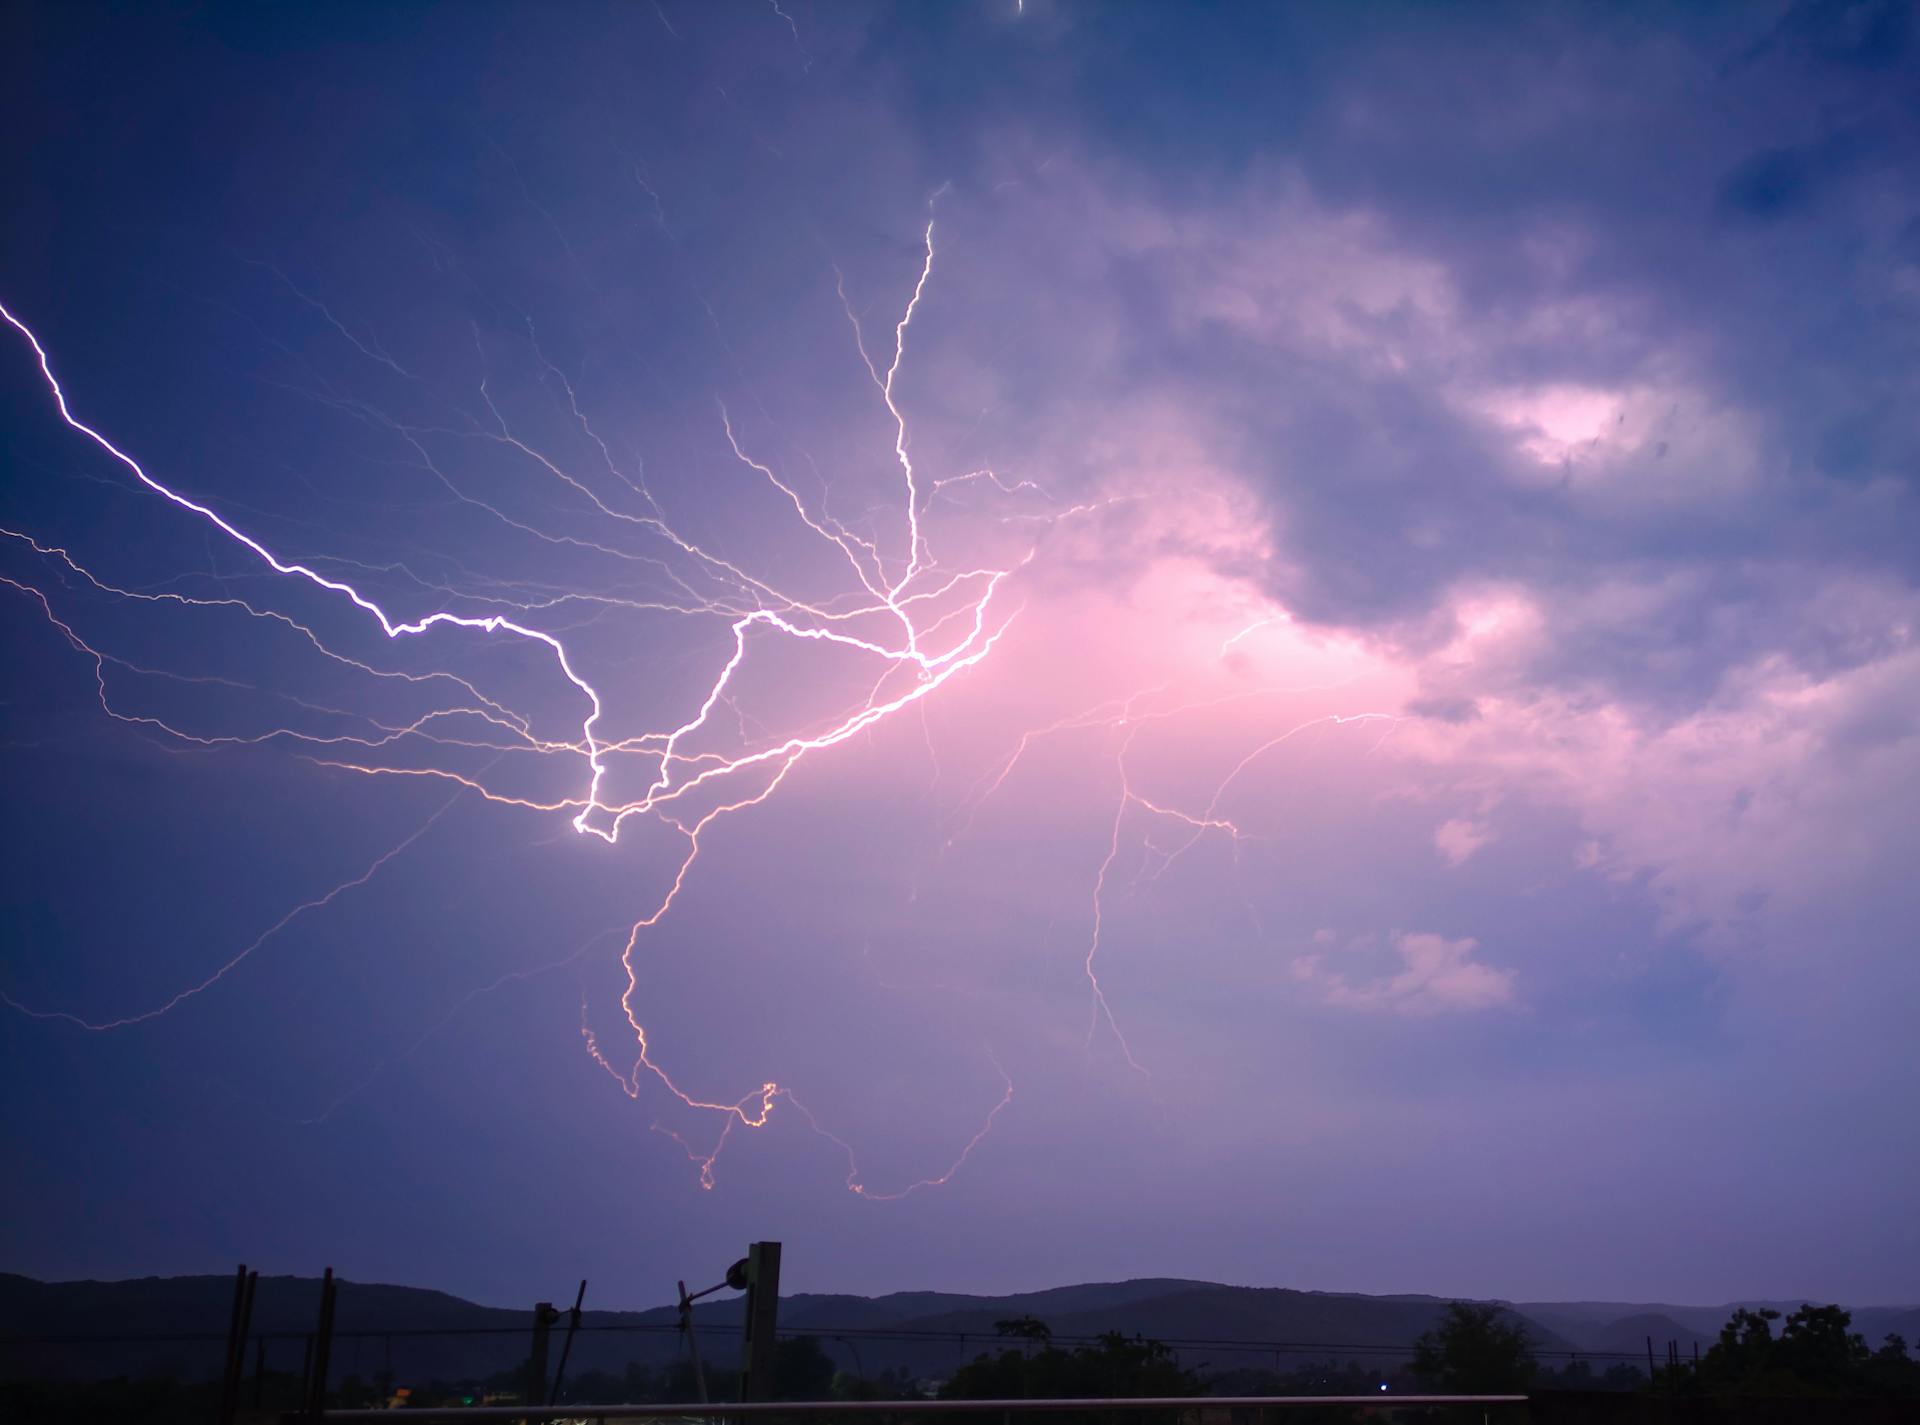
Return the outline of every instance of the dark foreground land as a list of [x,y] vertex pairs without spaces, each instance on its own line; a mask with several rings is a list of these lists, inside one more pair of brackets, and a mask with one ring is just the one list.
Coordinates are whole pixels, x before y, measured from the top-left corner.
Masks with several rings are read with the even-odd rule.
[[[1303,1292],[1156,1279],[1069,1287],[1002,1298],[907,1292],[880,1298],[803,1294],[781,1300],[778,1395],[783,1399],[896,1402],[874,1425],[910,1425],[914,1399],[1364,1395],[1366,1407],[1188,1412],[1177,1425],[1262,1425],[1381,1418],[1668,1425],[1920,1420],[1920,1370],[1901,1340],[1920,1336],[1920,1307],[1820,1308],[1752,1303],[1703,1308],[1656,1303],[1449,1303],[1439,1298]],[[0,1274],[0,1425],[58,1419],[166,1424],[217,1420],[234,1287],[230,1276],[54,1283]],[[529,1398],[533,1309],[486,1308],[434,1290],[342,1282],[326,1374],[328,1404],[335,1408],[521,1404]],[[710,1399],[737,1399],[741,1306],[738,1299],[700,1304],[689,1341],[674,1310],[581,1312],[556,1399],[573,1404],[698,1400],[697,1350]],[[319,1284],[312,1278],[260,1277],[235,1407],[239,1419],[275,1419],[309,1397]],[[1437,1411],[1395,1406],[1394,1397],[1419,1392],[1525,1392],[1527,1405]],[[1176,1425],[1172,1418],[1115,1415],[1111,1421],[1049,1415],[1050,1425]],[[568,1323],[561,1312],[541,1393],[553,1389]],[[991,1425],[1024,1425],[1001,1411]]]

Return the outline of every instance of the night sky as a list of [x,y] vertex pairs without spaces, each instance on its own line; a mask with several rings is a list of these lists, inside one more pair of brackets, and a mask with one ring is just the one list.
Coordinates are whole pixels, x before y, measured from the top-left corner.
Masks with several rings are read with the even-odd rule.
[[590,1276],[599,1305],[648,1305],[779,1238],[788,1290],[1010,1290],[1154,1274],[1317,1289],[1572,1298],[1910,1300],[1920,1293],[1917,815],[1920,777],[1920,38],[1907,4],[1109,5],[1033,1],[8,6],[0,32],[0,452],[0,1268],[49,1277],[336,1270],[518,1304]]

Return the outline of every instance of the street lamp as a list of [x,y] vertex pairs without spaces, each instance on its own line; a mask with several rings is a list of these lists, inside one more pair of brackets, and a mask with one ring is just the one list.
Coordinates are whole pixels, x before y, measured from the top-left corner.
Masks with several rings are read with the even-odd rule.
[[725,1279],[719,1284],[691,1294],[687,1291],[684,1280],[678,1281],[678,1328],[686,1341],[695,1376],[700,1403],[710,1404],[703,1366],[698,1351],[692,1312],[693,1303],[722,1290],[744,1291],[748,1283],[748,1261],[744,1257],[728,1268]]

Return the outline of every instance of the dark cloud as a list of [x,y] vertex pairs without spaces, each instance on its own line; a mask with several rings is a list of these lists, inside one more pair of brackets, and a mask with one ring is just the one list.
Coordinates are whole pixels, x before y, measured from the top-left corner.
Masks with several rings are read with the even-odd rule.
[[[1406,338],[1383,324],[1339,350],[1312,354],[1220,326],[1176,335],[1177,310],[1132,335],[1233,434],[1235,459],[1270,491],[1286,547],[1275,589],[1311,618],[1381,625],[1415,619],[1465,577],[1518,578],[1541,590],[1591,591],[1611,581],[1670,583],[1675,600],[1637,634],[1574,632],[1572,664],[1649,689],[1668,678],[1681,698],[1700,696],[1725,667],[1801,636],[1778,594],[1781,566],[1920,576],[1920,421],[1913,398],[1911,235],[1920,189],[1904,156],[1920,150],[1920,72],[1908,47],[1905,6],[1797,8],[1774,24],[1747,6],[1697,11],[1673,26],[1596,10],[1486,14],[1431,34],[1420,25],[1347,26],[1331,11],[1307,12],[1317,62],[1311,80],[1244,97],[1230,119],[1190,108],[1150,139],[1087,125],[1150,193],[1179,193],[1230,229],[1284,190],[1276,175],[1298,172],[1325,209],[1364,213],[1383,236],[1373,255],[1429,260],[1444,274],[1458,305]],[[1637,391],[1669,405],[1647,440],[1556,481],[1516,470],[1513,433],[1458,399],[1461,389],[1557,385]],[[1142,117],[1160,112],[1163,91],[1193,103],[1181,66],[1214,48],[1214,30],[1118,26],[1098,44],[1128,68],[1088,74]],[[1275,28],[1240,32],[1235,66],[1267,56],[1284,72],[1304,35]],[[1396,344],[1411,353],[1405,369],[1382,372],[1375,357]],[[1275,237],[1268,260],[1288,263],[1285,237]],[[1147,265],[1135,281],[1168,281]],[[1191,299],[1174,280],[1167,303]]]

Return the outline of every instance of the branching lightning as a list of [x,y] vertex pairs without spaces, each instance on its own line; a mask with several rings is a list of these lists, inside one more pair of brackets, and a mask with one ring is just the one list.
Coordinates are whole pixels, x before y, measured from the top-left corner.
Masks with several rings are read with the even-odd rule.
[[[848,524],[760,453],[724,401],[716,403],[718,429],[742,473],[773,491],[800,537],[828,551],[849,582],[833,597],[806,597],[677,531],[640,475],[625,471],[527,322],[532,354],[603,469],[589,479],[514,430],[484,373],[477,390],[486,418],[433,427],[404,421],[328,387],[299,393],[398,442],[408,459],[457,502],[542,545],[616,558],[658,584],[610,592],[499,581],[461,570],[466,590],[401,564],[369,565],[341,556],[286,557],[215,506],[158,477],[73,409],[45,343],[4,304],[0,315],[27,342],[60,420],[126,471],[141,488],[222,536],[275,577],[348,605],[393,644],[454,632],[526,645],[546,659],[577,718],[557,737],[467,676],[388,669],[333,644],[311,622],[252,598],[129,588],[98,575],[67,549],[0,527],[0,536],[79,582],[68,587],[138,604],[243,618],[290,633],[346,676],[375,678],[435,702],[411,717],[378,717],[272,689],[145,668],[84,637],[42,587],[1,575],[93,669],[98,703],[109,717],[191,745],[291,742],[316,766],[365,777],[422,778],[450,783],[451,798],[357,875],[294,908],[206,977],[154,1007],[113,1018],[32,1007],[0,992],[0,1001],[26,1015],[101,1033],[155,1020],[211,988],[289,924],[369,882],[469,793],[491,806],[565,817],[574,832],[614,847],[637,822],[664,830],[672,847],[658,890],[621,932],[619,1006],[631,1043],[608,1044],[581,1005],[584,1051],[635,1101],[660,1092],[715,1130],[704,1144],[656,1118],[651,1127],[678,1142],[707,1188],[735,1130],[764,1128],[782,1105],[845,1155],[849,1193],[882,1202],[945,1184],[966,1165],[1015,1096],[1013,1080],[988,1053],[1005,1089],[945,1171],[887,1191],[868,1184],[853,1147],[777,1079],[733,1097],[689,1087],[656,1058],[641,1004],[642,944],[679,901],[717,823],[768,802],[799,767],[910,711],[920,717],[937,778],[940,763],[923,718],[934,695],[993,656],[1022,610],[1011,585],[1040,548],[985,566],[943,568],[929,539],[930,511],[963,490],[1016,504],[1002,524],[1048,526],[1139,496],[1123,495],[1063,507],[1037,482],[980,468],[938,477],[917,469],[900,379],[936,267],[935,224],[928,218],[914,287],[878,357],[837,269],[835,282],[856,350],[891,424],[899,506]],[[1388,713],[1330,715],[1306,720],[1253,747],[1195,804],[1151,788],[1132,761],[1142,735],[1198,710],[1291,690],[1269,689],[1180,702],[1161,685],[1028,731],[964,799],[950,848],[1040,741],[1074,731],[1109,738],[1115,798],[1091,881],[1082,968],[1089,998],[1088,1052],[1103,1023],[1129,1067],[1146,1075],[1100,979],[1099,962],[1116,879],[1131,835],[1155,878],[1208,836],[1238,848],[1258,836],[1226,809],[1233,787],[1260,758],[1309,728],[1395,719]],[[716,621],[727,629],[717,668],[682,717],[639,732],[609,732],[610,696],[588,670],[571,622],[613,609]],[[757,651],[776,645],[872,667],[863,696],[795,731],[749,724],[739,686]],[[219,682],[297,706],[296,723],[243,734],[197,729],[122,702],[120,682],[158,677]],[[589,536],[516,513],[473,491],[435,451],[446,442],[472,442],[521,462],[604,522]],[[284,284],[366,359],[412,382],[419,379],[273,267]],[[429,607],[402,613],[359,574],[408,579]],[[565,789],[530,791],[509,773],[529,761],[569,768]],[[560,961],[504,976],[461,999],[414,1047],[478,994],[580,959],[593,940]],[[1224,656],[1281,613],[1254,623],[1221,643]],[[322,1119],[366,1084],[337,1097]]]
[[[497,805],[570,813],[573,830],[614,845],[631,818],[654,818],[680,836],[683,852],[662,896],[632,924],[619,957],[627,979],[619,1002],[638,1049],[630,1069],[619,1069],[584,1025],[587,1050],[636,1099],[647,1075],[690,1109],[722,1116],[719,1142],[698,1161],[703,1185],[711,1187],[713,1162],[735,1126],[762,1127],[782,1097],[849,1156],[849,1191],[883,1199],[944,1182],[962,1165],[1011,1097],[1012,1083],[948,1172],[888,1195],[862,1183],[852,1149],[775,1082],[732,1102],[702,1097],[683,1088],[653,1057],[639,1009],[638,951],[643,934],[668,915],[701,854],[704,835],[716,821],[767,801],[803,759],[835,747],[928,697],[990,655],[1014,618],[1000,591],[1021,564],[947,572],[933,566],[921,527],[922,495],[896,390],[909,329],[933,274],[933,224],[927,223],[919,278],[900,321],[884,376],[868,354],[854,322],[860,354],[896,427],[893,451],[905,488],[905,553],[895,561],[824,513],[811,513],[796,489],[745,449],[723,404],[720,419],[734,455],[787,499],[805,530],[841,551],[858,583],[858,598],[832,605],[796,599],[674,532],[643,485],[620,474],[607,444],[592,431],[569,382],[541,356],[542,366],[561,383],[574,418],[604,456],[608,471],[642,501],[639,512],[619,508],[512,431],[483,378],[480,393],[494,428],[432,433],[341,400],[341,408],[393,431],[454,496],[537,538],[633,558],[617,547],[540,530],[467,493],[433,459],[423,437],[435,433],[482,439],[510,448],[585,499],[605,518],[646,531],[692,564],[690,577],[650,555],[687,601],[643,606],[731,617],[732,651],[691,716],[674,727],[611,740],[599,735],[606,701],[561,637],[528,616],[582,596],[570,593],[479,616],[442,608],[411,617],[394,612],[355,584],[279,554],[212,507],[165,483],[73,409],[46,347],[26,322],[2,304],[0,314],[28,343],[61,419],[125,469],[142,487],[216,529],[274,572],[342,598],[373,620],[388,640],[416,637],[444,627],[530,642],[545,650],[584,706],[576,737],[556,741],[535,736],[529,721],[452,674],[394,674],[335,651],[306,623],[237,598],[208,599],[125,590],[96,577],[68,552],[8,529],[0,533],[61,564],[103,594],[196,607],[228,607],[293,628],[322,654],[373,676],[450,680],[474,701],[427,714],[409,724],[327,735],[282,726],[253,738],[200,735],[161,719],[117,710],[108,691],[107,666],[149,673],[92,647],[58,614],[42,590],[9,578],[2,581],[35,601],[49,622],[94,664],[100,703],[108,715],[199,744],[276,738],[376,751],[403,740],[580,758],[584,773],[578,794],[548,802],[507,793],[460,769],[315,755],[318,764],[359,774],[443,778]],[[735,754],[693,749],[719,707],[733,705],[731,688],[755,641],[766,636],[840,649],[879,661],[880,671],[866,700],[826,726]],[[429,820],[348,882],[294,909],[205,979],[146,1012],[98,1020],[4,1001],[23,1013],[102,1032],[155,1019],[209,988],[293,919],[364,883],[415,841],[452,803],[451,798]],[[644,757],[654,769],[643,794],[623,801],[605,796],[611,760]],[[370,346],[282,275],[282,281],[367,358],[407,375],[384,351]],[[479,718],[493,738],[479,741],[440,733],[434,724]],[[850,630],[877,616],[898,626],[891,641]],[[704,599],[690,579],[721,580],[731,592]]]

